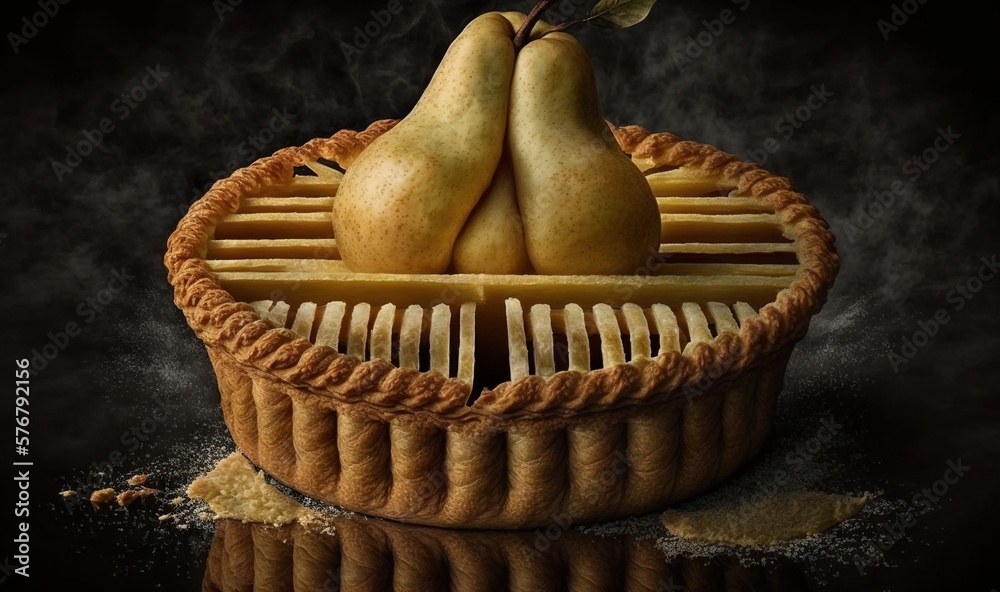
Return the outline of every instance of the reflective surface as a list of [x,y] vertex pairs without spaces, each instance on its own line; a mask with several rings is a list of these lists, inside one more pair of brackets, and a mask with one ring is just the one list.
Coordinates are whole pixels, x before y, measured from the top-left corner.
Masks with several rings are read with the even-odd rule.
[[652,540],[638,541],[625,536],[607,537],[568,531],[553,542],[536,533],[462,532],[404,525],[356,516],[336,519],[334,534],[312,532],[300,526],[270,528],[233,521],[219,522],[208,558],[203,590],[220,591],[382,591],[451,590],[455,592],[569,590],[582,592],[613,591],[771,591],[807,589],[806,577],[790,562],[784,559],[766,567],[746,567],[726,560],[676,559],[668,562]]

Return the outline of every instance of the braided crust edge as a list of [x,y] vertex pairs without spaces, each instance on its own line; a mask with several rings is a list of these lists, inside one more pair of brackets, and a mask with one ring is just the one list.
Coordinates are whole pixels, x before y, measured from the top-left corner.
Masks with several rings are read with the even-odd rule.
[[485,391],[472,407],[466,405],[472,386],[441,374],[396,368],[384,360],[363,361],[311,343],[287,329],[270,328],[248,303],[237,302],[220,284],[204,263],[208,239],[218,222],[238,209],[241,197],[264,186],[291,179],[295,167],[322,157],[348,168],[360,152],[397,123],[383,119],[362,132],[343,130],[326,139],[315,139],[302,146],[283,149],[219,181],[191,207],[169,239],[164,261],[176,302],[200,340],[230,352],[237,360],[293,386],[348,403],[363,402],[393,415],[418,411],[460,421],[493,421],[499,414],[506,418],[558,416],[571,412],[604,410],[682,397],[686,386],[696,385],[714,371],[713,381],[734,376],[805,333],[811,316],[820,310],[839,268],[833,234],[817,210],[800,194],[792,191],[789,181],[708,145],[685,141],[669,133],[652,133],[638,126],[611,127],[624,151],[662,166],[685,166],[736,181],[738,193],[758,198],[772,208],[797,241],[800,271],[792,284],[738,331],[693,347],[686,355],[667,353],[650,360],[587,372],[564,371],[548,378],[532,376]]

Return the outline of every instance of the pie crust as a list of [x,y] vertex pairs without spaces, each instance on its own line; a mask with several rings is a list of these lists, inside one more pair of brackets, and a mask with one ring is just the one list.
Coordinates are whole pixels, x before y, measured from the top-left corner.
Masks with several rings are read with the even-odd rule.
[[[659,199],[665,235],[691,239],[704,230],[711,240],[665,243],[666,269],[617,277],[469,276],[399,276],[352,274],[336,265],[334,238],[308,238],[331,225],[315,196],[334,195],[339,175],[320,160],[349,167],[358,154],[396,122],[381,120],[363,132],[345,131],[273,154],[219,182],[191,208],[169,240],[165,261],[177,304],[208,351],[217,375],[225,420],[238,446],[252,461],[281,482],[309,496],[356,511],[412,523],[465,528],[522,528],[549,525],[555,516],[570,516],[576,525],[652,511],[696,494],[731,476],[759,451],[769,431],[790,352],[822,305],[839,267],[828,225],[787,180],[712,147],[635,127],[612,128],[623,149],[662,191],[680,196]],[[470,331],[481,324],[492,333],[508,330],[511,378],[471,401],[476,342]],[[556,366],[552,333],[561,325],[570,345],[566,369]],[[603,358],[605,368],[590,370],[574,331],[593,341],[590,360]],[[612,307],[601,303],[616,286],[628,286],[629,303]],[[266,213],[276,204],[311,204],[308,214]],[[419,335],[404,336],[405,306],[415,310]],[[254,237],[264,227],[294,234],[294,238]],[[441,339],[425,328],[449,328],[452,315],[461,318]],[[296,177],[296,168],[309,166],[317,177]],[[532,375],[525,334],[535,343]],[[336,333],[328,345],[317,345],[323,331]],[[633,356],[627,361],[622,334],[628,334]],[[430,356],[429,362],[414,359],[414,348]],[[305,261],[289,273],[286,260]],[[736,236],[745,243],[726,244],[724,236]],[[329,310],[337,323],[324,325]],[[538,331],[539,319],[552,325]]]

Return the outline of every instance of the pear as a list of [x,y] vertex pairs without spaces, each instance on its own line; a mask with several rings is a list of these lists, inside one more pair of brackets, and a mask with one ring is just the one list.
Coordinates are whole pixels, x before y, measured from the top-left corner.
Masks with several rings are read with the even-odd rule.
[[528,260],[517,199],[513,171],[508,154],[504,154],[491,185],[478,204],[462,230],[454,247],[454,269],[459,273],[505,274],[521,274],[527,269]]
[[606,123],[598,98],[595,74],[583,47],[570,35],[559,32],[529,42],[517,56],[512,84],[507,138],[513,166],[519,208],[522,216],[526,246],[530,262],[537,273],[552,275],[634,275],[659,248],[661,223],[657,203],[644,176],[622,151]]
[[445,272],[452,263],[453,247],[467,219],[491,183],[503,152],[515,53],[512,40],[516,32],[508,14],[488,13],[472,21],[452,44],[416,106],[398,125],[371,144],[348,169],[334,202],[333,217],[334,233],[341,256],[349,268],[358,272],[414,273],[436,274]]

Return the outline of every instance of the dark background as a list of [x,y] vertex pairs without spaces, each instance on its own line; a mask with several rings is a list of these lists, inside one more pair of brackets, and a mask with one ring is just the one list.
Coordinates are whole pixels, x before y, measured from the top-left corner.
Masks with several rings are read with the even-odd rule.
[[[16,52],[3,45],[0,247],[4,325],[1,363],[9,365],[54,341],[71,321],[82,329],[32,380],[32,581],[36,586],[96,581],[118,590],[133,586],[200,590],[205,541],[185,533],[140,534],[134,523],[150,517],[98,519],[87,511],[68,512],[56,495],[121,446],[120,436],[168,402],[169,419],[115,471],[151,464],[178,445],[224,436],[211,369],[200,345],[173,306],[161,260],[167,237],[187,207],[216,179],[284,146],[408,113],[453,37],[474,16],[491,8],[529,10],[531,2],[411,2],[364,48],[348,57],[342,50],[387,2],[271,4],[247,0],[227,11],[220,2],[108,5],[72,0]],[[851,582],[851,589],[898,590],[940,587],[988,592],[1000,584],[995,568],[998,481],[997,310],[1000,282],[989,282],[958,312],[948,300],[949,290],[976,273],[982,257],[995,255],[998,213],[997,6],[968,8],[959,3],[929,0],[886,40],[876,23],[892,15],[893,2],[838,3],[662,1],[645,23],[627,31],[579,30],[595,65],[607,118],[684,136],[760,162],[769,137],[781,145],[764,163],[812,199],[836,231],[844,268],[818,322],[823,332],[804,341],[803,350],[845,347],[861,352],[842,370],[844,389],[826,388],[831,404],[849,394],[867,464],[856,469],[874,486],[903,498],[940,478],[948,460],[961,458],[972,470],[892,553],[902,566],[881,568]],[[942,307],[952,319],[896,373],[887,356]],[[115,125],[93,152],[60,179],[52,166],[106,117]],[[833,95],[789,138],[775,124],[823,85]],[[904,161],[932,146],[940,127],[962,136],[914,181]],[[168,76],[123,118],[114,101],[158,65]],[[698,57],[679,60],[687,45],[728,7],[736,16]],[[0,30],[18,33],[40,6],[21,0],[4,4]],[[860,233],[849,228],[897,180],[896,201]],[[135,279],[99,311],[90,303],[122,269]],[[270,125],[275,109],[291,115],[264,147],[246,141]],[[0,559],[14,552],[8,536]]]

